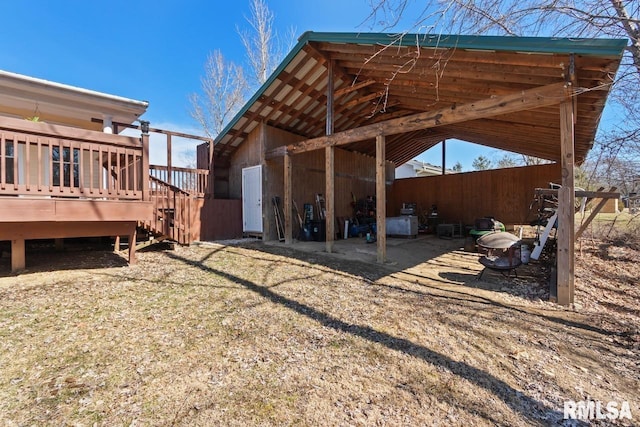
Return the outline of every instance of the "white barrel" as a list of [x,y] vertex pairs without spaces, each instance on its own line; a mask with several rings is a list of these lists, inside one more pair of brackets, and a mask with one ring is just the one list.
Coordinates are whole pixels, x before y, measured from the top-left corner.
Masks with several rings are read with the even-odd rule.
[[523,244],[520,251],[521,261],[524,264],[528,264],[528,263],[530,259],[531,252],[528,245]]

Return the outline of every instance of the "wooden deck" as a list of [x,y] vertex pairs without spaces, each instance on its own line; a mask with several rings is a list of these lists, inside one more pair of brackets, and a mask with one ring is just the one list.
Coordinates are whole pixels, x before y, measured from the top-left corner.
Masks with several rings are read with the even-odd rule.
[[[12,249],[12,271],[25,269],[25,240],[36,239],[105,236],[127,236],[130,242],[135,242],[137,230],[141,227],[151,234],[171,239],[182,244],[189,244],[195,237],[191,225],[193,221],[192,200],[205,196],[209,171],[202,170],[149,165],[149,135],[144,133],[138,138],[4,117],[0,117],[0,240],[10,240]],[[135,262],[135,244],[129,244],[129,263]]]

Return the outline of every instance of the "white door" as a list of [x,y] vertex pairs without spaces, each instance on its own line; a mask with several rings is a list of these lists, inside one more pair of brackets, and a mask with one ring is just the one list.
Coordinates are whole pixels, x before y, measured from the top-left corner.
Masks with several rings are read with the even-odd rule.
[[248,233],[263,233],[262,210],[262,182],[261,165],[241,169],[242,171],[242,198],[243,232]]

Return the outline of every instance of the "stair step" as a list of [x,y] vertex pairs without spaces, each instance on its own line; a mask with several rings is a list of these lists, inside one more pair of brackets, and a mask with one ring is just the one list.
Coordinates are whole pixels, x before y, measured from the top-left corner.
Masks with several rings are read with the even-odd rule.
[[136,250],[142,249],[143,248],[148,247],[154,244],[159,243],[167,239],[169,237],[165,236],[161,236],[159,237],[155,237],[147,241],[139,243],[136,246]]

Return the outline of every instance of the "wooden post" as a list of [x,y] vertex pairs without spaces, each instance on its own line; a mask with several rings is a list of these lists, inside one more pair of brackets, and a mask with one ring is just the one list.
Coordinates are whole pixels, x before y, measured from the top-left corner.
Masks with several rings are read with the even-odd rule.
[[25,239],[16,239],[11,241],[11,272],[17,272],[25,269],[26,265],[25,256]]
[[291,244],[293,240],[292,225],[292,177],[291,156],[287,154],[284,157],[284,200],[283,204],[284,218],[285,244]]
[[[589,216],[579,228],[575,235],[575,240],[579,239],[586,229],[597,215],[610,199],[604,197],[592,210],[591,214]],[[615,191],[614,189],[610,191]]]
[[214,141],[210,140],[208,143],[209,155],[209,163],[208,168],[209,172],[208,177],[208,187],[206,191],[206,196],[209,198],[214,198],[215,175],[214,158]]
[[[326,211],[325,220],[325,228],[326,234],[325,239],[327,252],[332,254],[335,236],[335,197],[334,192],[335,184],[335,149],[332,145],[325,147],[325,207]],[[326,135],[332,135],[334,130],[334,61],[329,59],[328,66],[327,98],[326,113]]]
[[118,236],[115,236],[114,245],[114,252],[119,252],[120,250],[121,238],[118,234]]
[[385,136],[380,135],[376,137],[376,216],[377,238],[377,263],[384,263],[386,259],[386,179],[385,156]]
[[57,251],[61,251],[64,250],[64,239],[62,238],[58,238],[54,239],[55,250]]
[[325,179],[325,187],[326,197],[325,202],[326,214],[325,218],[326,240],[326,252],[332,253],[335,237],[335,206],[334,208],[335,192],[335,148],[331,146],[325,148],[325,170],[326,174]]
[[172,184],[172,138],[171,134],[166,134],[167,138],[167,183]]
[[442,143],[442,175],[445,175],[446,165],[446,140],[443,140]]
[[143,132],[141,136],[142,146],[142,168],[141,172],[142,180],[142,197],[144,201],[150,200],[149,171],[149,136],[148,132]]
[[128,245],[129,245],[128,252],[129,259],[128,261],[130,265],[132,265],[136,263],[136,254],[135,256],[136,248],[136,238],[137,232],[135,226],[129,236]]
[[562,305],[568,305],[574,302],[574,255],[575,233],[574,229],[575,215],[574,202],[575,198],[574,171],[574,121],[573,100],[569,98],[560,104],[561,152],[561,160],[562,186],[558,192],[558,223],[557,256],[557,302]]

